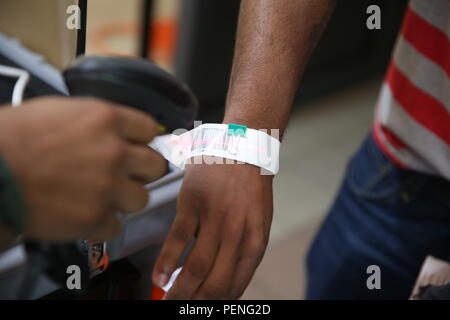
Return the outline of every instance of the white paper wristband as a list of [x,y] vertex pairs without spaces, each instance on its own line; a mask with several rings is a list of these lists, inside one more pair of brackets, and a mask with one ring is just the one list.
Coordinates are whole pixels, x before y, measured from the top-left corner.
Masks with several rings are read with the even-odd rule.
[[279,167],[279,155],[280,143],[278,139],[271,136],[262,130],[256,130],[247,128],[243,126],[231,124],[204,124],[180,135],[169,135],[156,137],[149,146],[161,153],[165,158],[176,166],[182,168],[188,163],[198,163],[193,161],[192,158],[204,155],[233,160],[254,165],[264,169],[275,175],[278,171]]

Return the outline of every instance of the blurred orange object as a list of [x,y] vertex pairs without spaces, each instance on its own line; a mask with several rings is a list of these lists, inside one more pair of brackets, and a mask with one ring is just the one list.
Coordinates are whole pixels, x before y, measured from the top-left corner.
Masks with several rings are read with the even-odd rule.
[[[176,19],[171,18],[155,19],[151,25],[148,45],[150,54],[148,58],[164,67],[170,67],[172,64],[176,48],[178,24]],[[131,55],[124,52],[120,52],[111,45],[111,40],[116,39],[129,39],[131,44],[133,38],[137,37],[140,29],[136,23],[132,22],[123,23],[109,23],[98,29],[92,35],[89,42],[92,52],[100,54],[127,56]]]
[[163,300],[163,299],[165,295],[166,294],[164,290],[158,287],[153,287],[151,293],[150,300]]
[[157,19],[152,23],[151,30],[149,47],[150,57],[151,60],[164,65],[170,65],[172,64],[176,48],[177,32],[178,28],[178,24],[176,20],[171,18],[164,19]]

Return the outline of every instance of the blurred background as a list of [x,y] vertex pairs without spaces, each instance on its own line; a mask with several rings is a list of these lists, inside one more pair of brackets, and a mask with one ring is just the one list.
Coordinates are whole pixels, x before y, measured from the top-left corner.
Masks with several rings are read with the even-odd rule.
[[[274,199],[274,218],[269,246],[265,256],[243,298],[248,299],[298,299],[304,297],[304,257],[310,242],[332,201],[348,160],[370,129],[379,88],[402,17],[406,1],[379,1],[347,0],[339,2],[331,21],[312,59],[298,95],[293,113],[281,151],[281,169],[275,180]],[[199,0],[155,0],[151,1],[131,0],[90,0],[88,9],[87,53],[114,53],[149,57],[189,84],[200,100],[201,112],[199,118],[205,121],[221,121],[231,63],[239,4],[238,0],[217,1]],[[365,26],[366,9],[371,4],[379,4],[382,12],[382,30],[369,31]],[[150,27],[143,33],[142,20]]]
[[[303,297],[305,285],[303,263],[309,244],[333,199],[347,162],[370,129],[377,96],[403,14],[407,0],[346,0],[339,1],[330,23],[312,59],[298,93],[290,122],[281,150],[280,171],[275,180],[274,199],[274,218],[269,246],[264,258],[243,298],[248,299],[298,299]],[[189,85],[200,101],[200,113],[198,119],[209,122],[221,122],[230,70],[240,0],[88,0],[86,46],[86,54],[113,54],[127,56],[138,56],[151,59]],[[366,8],[372,4],[380,5],[382,14],[382,30],[367,30],[366,25]],[[59,43],[59,58],[51,56],[52,63],[62,69],[74,56],[62,39]],[[52,0],[41,0],[41,5]],[[0,10],[0,28],[2,18]],[[65,0],[65,5],[71,1]],[[61,21],[56,24],[61,27]]]

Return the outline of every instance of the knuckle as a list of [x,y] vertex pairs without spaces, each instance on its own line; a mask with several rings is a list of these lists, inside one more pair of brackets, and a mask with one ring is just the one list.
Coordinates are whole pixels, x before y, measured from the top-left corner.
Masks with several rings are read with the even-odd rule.
[[254,257],[258,257],[262,255],[263,254],[266,247],[266,242],[263,237],[258,234],[256,235],[251,235],[249,239],[247,245],[246,251],[248,256]]
[[239,241],[241,236],[243,232],[243,224],[239,223],[231,223],[228,227],[227,233],[229,234],[234,241]]
[[174,226],[171,233],[171,237],[175,240],[179,242],[185,243],[189,241],[191,241],[190,240],[192,236],[188,231],[187,229],[181,226]]

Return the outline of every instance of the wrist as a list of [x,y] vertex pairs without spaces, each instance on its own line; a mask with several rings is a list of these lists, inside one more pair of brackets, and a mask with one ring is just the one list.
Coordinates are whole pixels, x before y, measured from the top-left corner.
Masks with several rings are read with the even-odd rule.
[[233,124],[244,125],[251,129],[260,130],[264,130],[279,129],[281,134],[284,127],[277,122],[272,119],[260,119],[259,117],[255,117],[246,115],[242,115],[230,114],[226,113],[222,122],[224,124]]
[[277,115],[278,114],[272,110],[278,110],[277,106],[270,105],[266,104],[254,112],[249,112],[246,110],[252,110],[252,108],[243,105],[227,104],[226,111],[222,123],[227,124],[234,123],[232,124],[244,125],[251,129],[260,130],[267,130],[269,134],[273,130],[277,130],[280,143],[281,141],[288,121],[289,113],[285,116],[281,114]]
[[[256,130],[243,125],[233,124],[228,124],[207,123],[199,126],[178,136],[174,135],[169,135],[155,138],[150,145],[154,149],[159,152],[169,161],[179,168],[184,168],[190,164],[217,164],[242,163],[246,163],[258,167],[261,175],[273,175],[277,174],[279,167],[279,151],[280,147],[279,134],[277,130]],[[226,161],[215,161],[215,159],[224,160]]]
[[[263,183],[268,184],[273,184],[274,175],[267,175],[261,174],[261,168],[247,163],[232,163],[227,164],[227,159],[218,157],[209,156],[198,156],[195,162],[194,160],[191,164],[187,164],[185,168],[186,172],[186,176],[206,173],[211,175],[212,179],[215,175],[210,172],[225,172],[226,176],[230,177],[234,175],[245,178],[246,179],[255,177],[256,178]],[[203,157],[203,160],[197,159]]]

